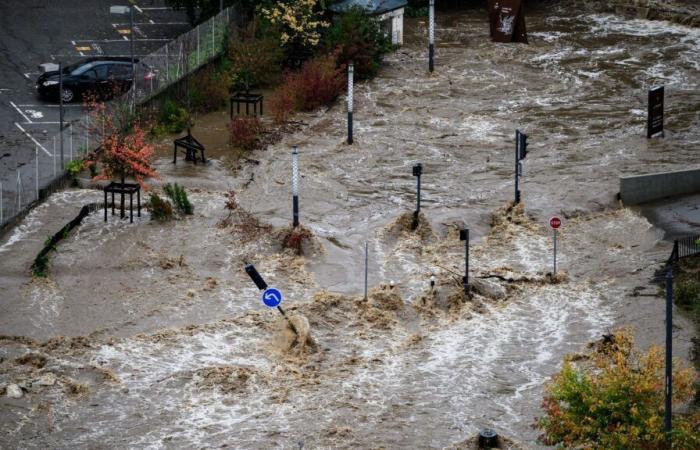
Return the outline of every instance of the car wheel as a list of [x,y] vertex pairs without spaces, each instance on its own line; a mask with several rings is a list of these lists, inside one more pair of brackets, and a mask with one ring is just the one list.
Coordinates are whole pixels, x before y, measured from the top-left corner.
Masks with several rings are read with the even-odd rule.
[[75,97],[74,93],[71,88],[66,88],[64,87],[62,92],[62,96],[63,102],[68,103],[72,102],[73,101]]

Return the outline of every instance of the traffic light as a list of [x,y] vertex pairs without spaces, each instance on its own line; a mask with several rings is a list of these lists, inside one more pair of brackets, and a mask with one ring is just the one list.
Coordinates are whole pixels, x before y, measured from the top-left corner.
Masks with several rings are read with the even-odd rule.
[[525,159],[525,158],[527,154],[527,150],[528,142],[527,143],[528,136],[518,130],[516,130],[518,142],[517,143],[519,151],[519,158],[520,160]]
[[417,163],[417,164],[413,166],[413,176],[420,177],[422,174],[422,165],[421,163]]

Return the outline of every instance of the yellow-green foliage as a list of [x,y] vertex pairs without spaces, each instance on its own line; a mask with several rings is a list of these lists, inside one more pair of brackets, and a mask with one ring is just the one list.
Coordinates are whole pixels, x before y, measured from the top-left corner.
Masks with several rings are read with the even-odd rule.
[[280,42],[283,46],[298,45],[302,47],[315,47],[320,41],[322,28],[328,27],[329,23],[321,20],[321,14],[318,0],[278,0],[273,3],[269,1],[260,8],[261,16],[272,25],[280,29]]
[[[584,365],[577,367],[568,360],[546,388],[543,404],[545,415],[537,421],[537,427],[545,433],[541,437],[542,443],[568,448],[606,450],[647,449],[665,449],[664,416],[664,355],[660,348],[654,347],[644,354],[634,350],[631,334],[624,330],[615,333],[607,344],[599,344],[598,349]],[[673,449],[700,449],[700,412],[689,415],[675,415],[673,419]],[[673,401],[675,405],[690,401],[693,396],[693,383],[695,375],[692,369],[684,368],[676,360],[673,373]]]

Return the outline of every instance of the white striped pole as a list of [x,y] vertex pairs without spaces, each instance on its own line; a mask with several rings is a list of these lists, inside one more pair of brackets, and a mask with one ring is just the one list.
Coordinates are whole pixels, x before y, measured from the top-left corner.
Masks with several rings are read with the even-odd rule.
[[293,205],[293,227],[297,227],[299,223],[299,180],[298,155],[297,146],[293,146],[292,157],[292,183]]
[[353,63],[349,63],[348,68],[348,83],[347,90],[348,88],[347,99],[348,128],[348,144],[351,145],[353,144],[353,101],[354,79],[354,67]]
[[434,71],[434,10],[435,0],[430,0],[429,3],[429,71],[432,72]]

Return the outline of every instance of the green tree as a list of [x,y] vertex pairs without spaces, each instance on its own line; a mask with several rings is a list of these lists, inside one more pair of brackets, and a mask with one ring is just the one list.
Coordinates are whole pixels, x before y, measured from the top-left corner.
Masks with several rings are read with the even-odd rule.
[[[541,438],[544,444],[568,448],[604,450],[653,450],[666,448],[666,437],[664,431],[664,355],[658,347],[652,347],[646,354],[633,350],[633,340],[628,332],[622,331],[616,333],[598,345],[598,350],[578,366],[567,360],[562,369],[546,388],[543,404],[545,414],[535,425],[545,433]],[[699,428],[700,424],[700,415],[696,412],[688,415],[675,415],[673,422],[673,448],[690,450],[700,448]],[[674,364],[673,404],[682,404],[692,401],[695,375],[692,369],[681,368],[679,364]]]

